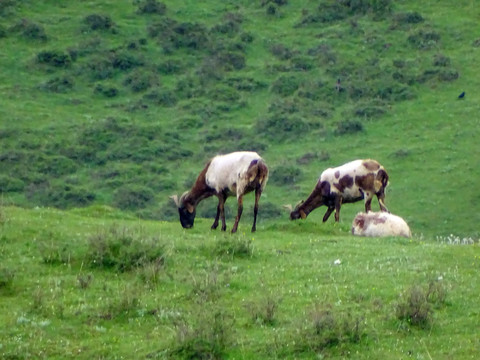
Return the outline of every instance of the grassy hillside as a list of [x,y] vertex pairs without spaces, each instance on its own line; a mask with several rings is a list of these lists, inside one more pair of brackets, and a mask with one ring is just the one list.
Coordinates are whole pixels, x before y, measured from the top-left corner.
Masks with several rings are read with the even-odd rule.
[[103,206],[67,211],[2,207],[0,214],[0,323],[0,354],[3,359],[49,358],[110,359],[127,358],[150,359],[276,359],[280,358],[383,359],[413,358],[418,359],[476,359],[480,350],[478,339],[478,299],[480,255],[478,240],[445,238],[403,239],[352,238],[347,225],[326,224],[321,231],[311,222],[284,223],[274,222],[261,226],[254,236],[250,234],[248,225],[241,225],[238,235],[209,231],[210,220],[200,219],[192,231],[180,230],[176,223],[140,220],[122,215],[119,211]]
[[[478,34],[471,30],[478,21],[473,1],[458,1],[453,9],[449,0],[420,5],[413,1],[302,1],[211,1],[207,3],[166,1],[96,2],[8,1],[0,5],[1,82],[0,137],[0,186],[4,202],[24,206],[53,206],[66,209],[104,203],[149,219],[174,219],[175,211],[167,196],[185,191],[211,155],[241,149],[258,151],[265,157],[272,171],[261,214],[264,218],[286,218],[280,206],[306,198],[322,170],[359,157],[372,157],[384,164],[392,178],[386,201],[391,209],[409,220],[415,233],[478,235],[478,193],[472,185],[478,177],[479,154],[476,150],[478,102],[476,68],[479,45]],[[346,206],[341,220],[348,224],[362,205]],[[213,199],[200,206],[202,216],[210,216],[215,206]],[[463,101],[456,98],[463,90],[467,93]],[[340,92],[335,87],[338,78],[341,82]]]

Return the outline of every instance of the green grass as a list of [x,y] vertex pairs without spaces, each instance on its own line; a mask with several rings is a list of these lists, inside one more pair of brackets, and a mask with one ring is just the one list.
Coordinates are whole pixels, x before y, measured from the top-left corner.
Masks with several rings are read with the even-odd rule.
[[[480,347],[477,339],[480,199],[476,186],[480,177],[478,143],[478,35],[474,0],[422,2],[358,1],[366,10],[347,8],[337,1],[211,1],[207,3],[166,1],[166,14],[140,14],[137,9],[147,1],[56,2],[11,0],[0,3],[0,90],[0,324],[0,357],[11,359],[44,358],[250,358],[476,359]],[[382,162],[391,177],[385,200],[389,209],[407,220],[414,235],[412,239],[352,238],[349,224],[363,203],[343,205],[340,223],[321,223],[324,210],[316,210],[305,221],[291,222],[282,206],[307,198],[323,169],[367,156]],[[209,231],[216,206],[215,198],[200,203],[195,227],[188,232],[179,227],[177,211],[168,196],[186,191],[210,156],[235,150],[257,150],[267,161],[272,175],[260,203],[258,232],[250,234],[253,196],[247,196],[238,235]],[[112,27],[102,30],[90,29],[85,19],[90,15],[110,16]],[[234,198],[227,200],[227,227],[231,228],[236,208]],[[376,13],[372,6],[391,3],[391,12]],[[339,77],[345,90],[337,94],[333,86]],[[325,17],[343,14],[342,21]],[[456,98],[463,90],[467,95],[462,101]]]
[[[210,221],[200,219],[191,231],[181,230],[177,223],[141,221],[121,216],[112,209],[92,209],[81,214],[41,208],[29,210],[2,206],[2,224],[0,230],[2,262],[0,277],[12,279],[6,285],[0,280],[2,329],[0,333],[0,352],[4,358],[61,358],[72,356],[83,358],[117,358],[122,357],[187,358],[195,352],[226,358],[310,358],[314,357],[374,359],[394,359],[406,356],[440,358],[474,358],[478,350],[476,335],[477,322],[478,272],[480,257],[478,239],[456,243],[450,239],[418,238],[411,239],[389,238],[381,239],[352,237],[347,226],[306,222],[264,222],[255,234],[248,233],[249,226],[241,224],[238,236],[209,230]],[[92,240],[100,240],[107,233],[113,245],[117,240],[126,255],[125,235],[144,245],[155,239],[148,248],[136,251],[153,256],[161,250],[163,261],[156,266],[146,256],[121,271],[89,255],[101,242],[92,248]],[[397,308],[406,302],[413,287],[422,297],[432,285],[441,291],[442,299],[410,306],[416,309],[426,305],[430,308],[424,326],[418,326],[397,315]]]

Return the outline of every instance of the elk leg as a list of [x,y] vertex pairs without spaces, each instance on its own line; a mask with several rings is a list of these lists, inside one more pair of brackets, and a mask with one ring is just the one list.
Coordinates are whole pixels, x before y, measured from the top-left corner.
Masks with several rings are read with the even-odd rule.
[[243,211],[243,195],[242,195],[238,197],[238,208],[237,215],[235,219],[235,223],[234,224],[231,232],[234,233],[237,231],[238,225],[239,222]]
[[333,207],[328,207],[328,208],[323,218],[323,222],[326,222],[335,208]]
[[258,210],[259,204],[259,200],[261,196],[262,191],[260,187],[257,187],[255,191],[255,195],[254,214],[254,219],[252,229],[251,231],[254,232],[256,231],[256,225]]
[[337,196],[335,199],[335,221],[338,222],[339,222],[339,217],[341,205],[343,200],[341,196]]
[[218,227],[219,221],[220,216],[222,220],[222,231],[226,230],[225,218],[224,211],[224,206],[226,199],[226,198],[223,193],[218,195],[219,202],[217,208],[217,213],[214,222],[211,227],[211,229],[215,229]]

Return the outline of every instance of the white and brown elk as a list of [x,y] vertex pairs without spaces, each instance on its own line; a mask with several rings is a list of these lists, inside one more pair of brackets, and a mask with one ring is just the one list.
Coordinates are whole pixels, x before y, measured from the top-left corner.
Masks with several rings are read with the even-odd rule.
[[224,207],[226,201],[229,196],[235,195],[237,199],[238,207],[236,218],[232,229],[232,233],[236,233],[243,210],[243,196],[248,193],[254,191],[255,193],[254,216],[252,232],[256,231],[256,224],[260,197],[265,188],[268,179],[269,171],[267,165],[260,155],[255,152],[241,151],[213,157],[200,173],[191,189],[183,194],[179,200],[176,195],[171,197],[175,202],[179,212],[181,225],[185,228],[189,228],[193,227],[198,203],[204,199],[215,195],[218,199],[217,213],[213,224],[211,228],[216,229],[219,223],[219,219],[223,220],[221,230],[226,231]]

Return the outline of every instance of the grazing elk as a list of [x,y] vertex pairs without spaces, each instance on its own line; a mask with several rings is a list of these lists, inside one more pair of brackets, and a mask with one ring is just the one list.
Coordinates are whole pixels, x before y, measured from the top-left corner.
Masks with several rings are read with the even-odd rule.
[[216,156],[209,161],[205,168],[201,171],[192,188],[181,196],[179,201],[177,196],[171,196],[178,208],[181,225],[185,228],[189,228],[193,227],[196,213],[196,207],[200,201],[214,195],[218,197],[219,201],[215,220],[211,228],[217,229],[220,217],[222,221],[222,231],[226,231],[226,226],[224,210],[224,205],[228,196],[236,195],[238,204],[238,209],[236,218],[232,230],[232,234],[237,231],[238,225],[243,209],[243,198],[244,194],[255,191],[254,219],[252,228],[252,232],[256,231],[256,224],[259,200],[268,180],[269,171],[263,159],[256,152],[234,152],[229,154]]
[[365,160],[356,160],[335,168],[327,168],[321,175],[313,191],[307,199],[296,206],[290,214],[290,218],[293,220],[301,218],[304,219],[315,209],[323,205],[327,206],[327,210],[323,218],[323,222],[326,222],[334,209],[335,211],[335,221],[338,222],[340,210],[342,204],[356,202],[363,199],[365,200],[365,212],[371,211],[371,202],[374,195],[377,196],[380,207],[383,212],[389,212],[384,203],[385,189],[388,183],[388,175],[384,168],[375,160],[367,159]]
[[358,213],[354,219],[352,225],[352,235],[374,237],[397,236],[401,236],[409,238],[411,237],[411,230],[405,220],[398,216],[390,213],[380,212],[370,212],[366,213]]

